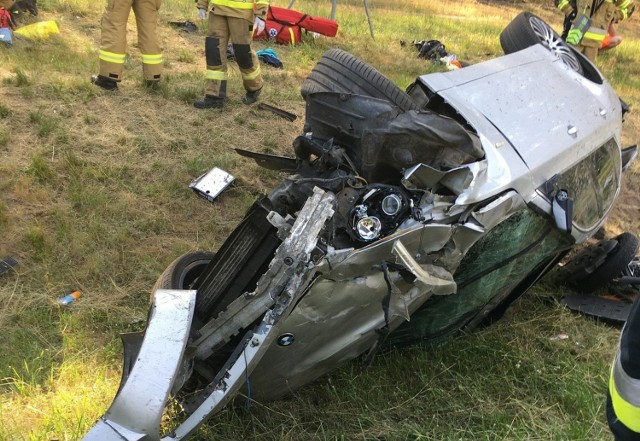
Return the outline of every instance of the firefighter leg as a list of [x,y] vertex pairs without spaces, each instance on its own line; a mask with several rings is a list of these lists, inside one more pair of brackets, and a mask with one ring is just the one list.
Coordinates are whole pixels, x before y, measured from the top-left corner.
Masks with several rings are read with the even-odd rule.
[[598,47],[594,47],[580,46],[580,50],[587,58],[593,62],[595,62],[597,57],[598,51]]
[[133,0],[133,9],[136,19],[138,38],[138,42],[142,58],[144,77],[148,84],[157,84],[161,77],[163,59],[162,50],[159,44],[156,31],[161,0]]
[[607,418],[610,427],[615,436],[616,441],[640,441],[640,294],[635,300],[620,337],[618,350],[612,367],[607,400]]
[[251,47],[253,32],[253,24],[245,19],[235,18],[229,18],[229,28],[231,40],[232,41],[236,60],[240,70],[244,87],[247,92],[243,102],[250,104],[256,101],[263,86],[263,82],[258,58],[255,52]]
[[[121,80],[123,68],[126,56],[126,29],[128,17],[132,6],[132,0],[109,0],[101,20],[101,42],[99,54],[100,64],[100,68],[99,77],[114,83]],[[103,86],[96,81],[96,84]]]
[[205,96],[202,100],[198,100],[193,103],[194,107],[202,109],[209,108],[223,108],[224,100],[226,96],[227,74],[227,67],[226,48],[228,40],[228,30],[226,17],[219,16],[209,12],[208,35],[205,40],[205,53],[207,68],[205,87]]
[[227,68],[227,54],[226,49],[229,39],[229,29],[226,17],[210,13],[208,25],[208,35],[205,41],[205,52],[207,68],[205,91],[206,95],[222,98],[226,97],[226,85],[228,77]]

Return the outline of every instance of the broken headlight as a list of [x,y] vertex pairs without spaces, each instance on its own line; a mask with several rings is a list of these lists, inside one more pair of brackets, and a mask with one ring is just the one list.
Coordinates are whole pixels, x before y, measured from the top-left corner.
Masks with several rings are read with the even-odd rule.
[[368,186],[351,211],[351,228],[357,240],[368,242],[393,233],[409,212],[410,204],[410,197],[400,187],[381,185]]

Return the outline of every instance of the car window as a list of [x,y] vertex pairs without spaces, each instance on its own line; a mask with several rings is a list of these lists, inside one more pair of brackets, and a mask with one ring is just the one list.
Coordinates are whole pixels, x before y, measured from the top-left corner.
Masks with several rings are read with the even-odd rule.
[[574,225],[581,230],[590,230],[597,224],[608,211],[612,204],[619,184],[620,152],[615,140],[611,139],[600,148],[579,163],[563,174],[557,184],[557,188],[567,189],[574,201],[573,214]]
[[416,312],[411,316],[411,320],[403,324],[389,336],[388,342],[392,345],[401,346],[415,341],[432,342],[445,338],[458,330],[460,325],[469,319],[494,298],[505,297],[541,263],[572,245],[574,239],[556,228],[548,217],[537,213],[532,210],[526,209],[515,213],[500,223],[474,244],[464,257],[454,276],[458,289],[456,294],[445,296],[433,296]]

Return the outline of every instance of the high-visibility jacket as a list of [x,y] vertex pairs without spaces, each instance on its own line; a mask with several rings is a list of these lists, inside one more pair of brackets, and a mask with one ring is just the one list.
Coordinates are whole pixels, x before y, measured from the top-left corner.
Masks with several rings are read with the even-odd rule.
[[265,18],[271,0],[197,0],[198,8],[208,10],[218,15],[239,18],[243,18],[253,22],[255,16]]
[[601,47],[603,41],[607,33],[609,26],[612,22],[618,22],[629,18],[635,9],[634,0],[576,0],[575,2],[571,0],[557,0],[557,7],[567,16],[571,14],[574,10],[574,3],[577,15],[585,14],[591,18],[591,25],[585,34],[580,44],[586,47]]
[[640,441],[640,294],[634,302],[629,317],[621,334],[618,350],[612,366],[609,384],[607,407],[607,418],[611,429],[615,436],[617,441]]

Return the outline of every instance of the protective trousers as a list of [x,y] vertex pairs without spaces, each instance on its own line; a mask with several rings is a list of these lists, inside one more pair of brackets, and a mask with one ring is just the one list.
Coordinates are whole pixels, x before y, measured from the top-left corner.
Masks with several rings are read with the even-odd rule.
[[205,91],[206,95],[224,98],[226,94],[226,87],[228,78],[227,57],[227,46],[230,40],[233,45],[235,58],[240,70],[245,90],[251,92],[261,89],[263,84],[258,57],[251,47],[253,32],[253,22],[245,19],[218,15],[212,12],[209,16],[208,27],[208,36],[205,41],[205,52],[207,67]]
[[138,35],[138,43],[142,58],[144,79],[150,81],[158,81],[161,75],[163,59],[162,50],[158,42],[156,31],[161,0],[109,0],[101,21],[101,46],[99,54],[100,64],[100,75],[117,81],[121,80],[123,68],[126,56],[126,28],[129,15],[132,7],[135,15]]
[[640,295],[638,295],[633,304],[628,318],[621,334],[617,353],[611,371],[607,401],[607,418],[610,427],[615,436],[616,441],[640,441]]
[[608,32],[609,27],[611,23],[627,19],[633,13],[634,7],[634,0],[602,0],[598,1],[588,0],[576,0],[575,5],[576,9],[574,10],[570,0],[556,0],[557,7],[567,16],[575,12],[575,20],[583,14],[589,17],[591,20],[589,29],[585,32],[579,44],[576,45],[576,49],[595,62],[599,50]]

